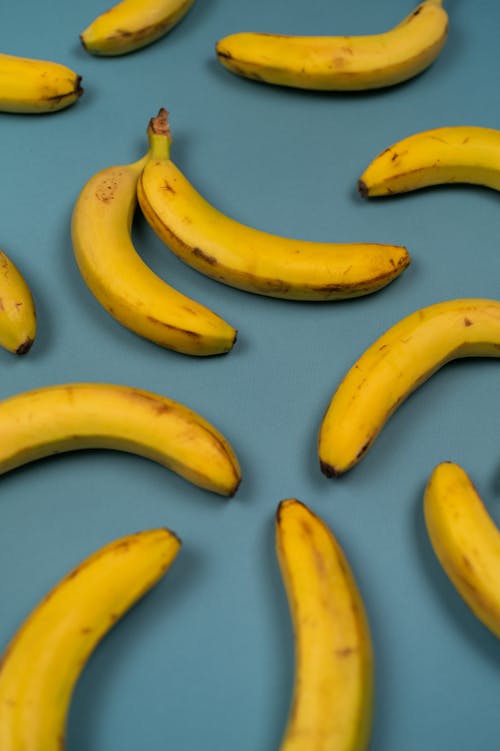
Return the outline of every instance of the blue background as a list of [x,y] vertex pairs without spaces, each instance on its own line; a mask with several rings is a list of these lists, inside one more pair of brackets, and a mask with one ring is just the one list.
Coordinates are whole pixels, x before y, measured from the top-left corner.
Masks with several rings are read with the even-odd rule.
[[[0,478],[0,650],[46,591],[83,558],[114,537],[165,524],[185,541],[180,555],[161,583],[116,626],[94,653],[77,686],[69,715],[68,750],[145,751],[161,748],[254,751],[277,750],[285,726],[293,679],[293,642],[286,600],[274,552],[274,513],[281,498],[297,496],[323,517],[338,537],[354,570],[370,618],[376,661],[376,695],[371,751],[490,750],[498,743],[499,642],[470,614],[438,565],[423,527],[422,493],[430,472],[441,460],[454,459],[470,474],[494,519],[500,524],[499,361],[464,360],[446,366],[398,409],[363,462],[341,479],[329,481],[319,472],[315,440],[322,415],[341,377],[371,342],[394,323],[417,308],[455,297],[497,297],[500,266],[498,194],[483,188],[444,186],[377,203],[358,198],[355,182],[369,161],[388,144],[419,130],[446,125],[500,126],[498,87],[500,4],[490,1],[449,0],[450,34],[441,56],[427,72],[405,84],[379,92],[336,95],[280,89],[237,78],[217,63],[214,42],[231,31],[258,30],[286,33],[377,33],[397,24],[414,6],[394,1],[198,0],[179,26],[159,42],[132,55],[111,59],[92,58],[79,46],[78,35],[107,5],[101,1],[19,0],[0,9],[1,51],[65,63],[82,75],[85,94],[72,108],[46,117],[0,114],[0,246],[19,266],[32,288],[38,311],[38,340],[24,359],[0,350],[0,398],[43,384],[90,380],[124,383],[162,393],[195,408],[226,435],[240,456],[244,480],[231,501],[202,491],[150,461],[117,452],[77,452],[33,463]],[[73,204],[86,179],[106,166],[134,161],[145,151],[147,121],[163,106],[170,110],[174,140],[173,159],[208,201],[242,222],[278,234],[325,241],[373,241],[406,244],[413,262],[401,277],[378,294],[344,303],[304,304],[263,298],[219,285],[178,262],[139,216],[133,230],[137,248],[153,269],[176,288],[211,307],[239,329],[239,340],[230,355],[199,360],[164,350],[122,328],[99,305],[82,281],[73,258],[69,226]]]

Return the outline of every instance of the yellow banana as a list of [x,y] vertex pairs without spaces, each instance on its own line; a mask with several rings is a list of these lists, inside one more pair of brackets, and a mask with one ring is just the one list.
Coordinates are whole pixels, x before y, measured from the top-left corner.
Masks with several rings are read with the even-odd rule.
[[456,299],[435,304],[417,311],[398,322],[370,346],[344,377],[327,408],[319,433],[319,454],[321,469],[327,477],[340,475],[358,462],[368,450],[390,416],[403,400],[443,365],[453,359],[471,356],[500,357],[500,301],[484,299]]
[[372,714],[373,680],[373,658],[370,631],[363,603],[347,560],[332,532],[322,520],[296,499],[288,499],[281,502],[278,508],[276,526],[276,543],[278,558],[289,603],[295,638],[295,686],[289,718],[280,751],[362,751],[368,747]]
[[0,402],[0,474],[34,460],[54,454],[77,449],[106,448],[134,453],[160,463],[194,484],[218,494],[231,496],[236,492],[241,478],[238,460],[231,446],[216,428],[198,414],[179,403],[160,395],[132,387],[98,383],[75,383],[49,386],[20,393]]
[[123,0],[96,18],[79,36],[85,49],[92,54],[103,56],[110,56],[126,54],[150,44],[164,35],[181,20],[193,4],[194,0]]
[[438,128],[414,134],[394,144],[379,154],[367,167],[358,182],[358,187],[361,194],[367,197],[381,196],[410,191],[429,186],[446,183],[465,183],[478,184],[500,191],[500,130],[474,126],[454,126]]
[[273,84],[306,89],[329,90],[364,90],[390,86],[414,77],[432,64],[440,53],[447,39],[448,16],[442,5],[442,0],[424,0],[399,25],[384,33],[365,36],[293,36],[257,33],[236,33],[219,40],[216,46],[216,53],[221,63],[235,74]]
[[150,156],[138,181],[138,198],[142,211],[150,225],[173,252],[189,265],[220,282],[254,293],[281,298],[318,301],[354,297],[374,292],[389,283],[406,268],[410,260],[407,250],[400,246],[360,243],[338,244],[302,241],[279,237],[242,225],[219,212],[202,198],[172,162],[169,155],[171,139],[166,110],[162,109],[157,117],[152,119],[149,126]]
[[75,102],[83,92],[81,85],[81,77],[64,65],[54,62],[27,58],[4,54],[0,54],[0,111],[20,113],[32,113],[39,114],[53,112],[67,107]]
[[175,290],[156,275],[138,256],[131,239],[130,230],[136,203],[137,180],[146,160],[145,158],[131,164],[110,167],[96,174],[86,183],[77,200],[73,211],[71,228],[75,257],[82,275],[90,290],[109,313],[127,328],[162,346],[191,355],[210,355],[224,353],[231,349],[236,338],[236,331],[213,312]]
[[0,346],[16,354],[26,354],[30,349],[34,341],[36,333],[36,314],[32,294],[24,278],[14,263],[5,253],[0,250]]
[[0,748],[5,751],[59,751],[63,749],[67,714],[74,686],[84,666],[95,647],[121,616],[163,576],[179,551],[181,542],[171,531],[161,528],[141,532],[117,539],[94,553],[62,579],[31,613],[8,646],[0,666]]
[[452,462],[445,462],[435,468],[428,482],[424,497],[424,512],[428,533],[435,552],[443,568],[461,596],[481,622],[500,638],[500,534],[469,477],[462,468]]

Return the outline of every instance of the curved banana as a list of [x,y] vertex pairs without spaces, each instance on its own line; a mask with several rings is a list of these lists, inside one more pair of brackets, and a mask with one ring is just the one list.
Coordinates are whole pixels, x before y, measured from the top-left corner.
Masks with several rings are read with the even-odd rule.
[[4,252],[0,250],[0,345],[11,352],[20,355],[26,354],[30,349],[34,341],[36,333],[36,315],[34,301],[30,290],[24,278],[14,263]]
[[29,615],[7,648],[0,665],[0,746],[3,751],[23,751],[31,750],[58,751],[63,749],[67,713],[75,683],[94,648],[122,615],[162,577],[178,553],[181,542],[171,531],[159,528],[142,532],[117,539],[94,553],[63,578]]
[[390,282],[406,268],[410,260],[407,250],[400,246],[361,243],[339,244],[302,241],[275,236],[240,224],[219,212],[201,197],[172,162],[169,155],[171,139],[166,110],[161,109],[158,116],[152,119],[148,130],[150,157],[139,179],[138,186],[139,204],[149,224],[172,251],[186,263],[206,275],[225,284],[254,293],[286,299],[320,301],[360,296],[376,291]]
[[364,90],[390,86],[414,77],[432,64],[440,53],[447,39],[448,17],[442,5],[442,0],[424,0],[399,25],[384,33],[366,36],[293,36],[257,33],[236,33],[219,40],[215,46],[219,61],[234,74],[273,84],[305,89],[328,90]]
[[429,186],[446,183],[468,183],[482,185],[500,191],[500,130],[474,126],[454,126],[438,128],[414,134],[394,144],[379,154],[367,167],[358,182],[358,188],[361,194],[366,197],[382,196],[410,191]]
[[371,727],[373,692],[373,658],[370,631],[363,603],[347,560],[332,532],[322,520],[296,499],[286,499],[279,504],[276,523],[276,547],[293,623],[295,642],[295,686],[288,722],[280,751],[364,751],[368,746]]
[[132,387],[98,383],[76,383],[49,386],[20,393],[0,402],[0,474],[39,458],[76,449],[105,448],[134,453],[160,463],[194,484],[218,494],[231,496],[236,492],[241,478],[238,460],[231,446],[216,428],[198,414],[179,403],[160,395]]
[[164,35],[181,20],[193,4],[194,0],[123,0],[94,20],[80,35],[81,42],[86,50],[94,55],[107,56],[122,55],[136,50],[152,43]]
[[452,462],[444,462],[435,468],[427,484],[424,497],[424,512],[428,533],[435,552],[443,568],[461,596],[474,613],[496,636],[500,638],[500,534],[470,479],[462,468]]
[[110,167],[96,174],[86,183],[74,206],[71,228],[75,257],[81,273],[90,290],[109,313],[128,329],[162,346],[190,355],[210,355],[224,353],[231,349],[236,338],[236,331],[213,312],[175,290],[154,273],[140,258],[133,245],[130,232],[136,201],[137,180],[146,160],[145,158],[132,164]]
[[390,416],[404,399],[446,363],[454,359],[471,356],[500,357],[500,300],[476,299],[458,299],[438,303],[417,311],[398,322],[369,347],[342,380],[327,409],[319,433],[319,454],[321,470],[328,477],[340,475],[358,462],[368,450]]
[[33,59],[4,54],[0,54],[0,111],[19,113],[32,113],[37,114],[48,113],[63,109],[74,103],[82,94],[81,77],[67,67],[56,62]]

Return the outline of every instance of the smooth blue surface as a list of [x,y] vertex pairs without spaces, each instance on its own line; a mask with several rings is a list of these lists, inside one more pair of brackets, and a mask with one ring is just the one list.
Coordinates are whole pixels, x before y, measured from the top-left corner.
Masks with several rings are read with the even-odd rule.
[[[78,33],[106,6],[99,0],[18,1],[0,8],[1,50],[65,63],[82,74],[85,94],[74,107],[47,117],[0,114],[0,247],[16,261],[32,287],[38,310],[38,338],[30,354],[19,360],[0,350],[0,398],[43,384],[90,380],[124,383],[163,393],[199,411],[227,436],[240,456],[244,479],[237,496],[229,501],[196,488],[151,461],[113,452],[77,452],[23,467],[0,478],[0,651],[44,593],[85,556],[118,535],[165,524],[182,536],[184,547],[167,577],[113,630],[93,655],[78,684],[68,723],[69,751],[152,751],[157,749],[265,751],[277,750],[285,724],[293,678],[293,643],[286,601],[274,553],[274,512],[281,498],[297,496],[323,517],[337,535],[355,572],[369,615],[376,658],[376,698],[371,751],[491,750],[499,744],[500,645],[466,608],[435,561],[422,521],[422,492],[430,472],[442,459],[456,460],[471,475],[495,520],[500,524],[500,360],[466,360],[448,365],[401,406],[364,460],[344,478],[329,481],[319,472],[315,440],[323,411],[343,374],[376,337],[412,310],[454,297],[497,297],[500,267],[498,194],[478,187],[442,187],[381,202],[363,201],[356,193],[356,180],[374,155],[396,140],[419,130],[450,124],[500,125],[498,86],[500,5],[492,0],[449,0],[450,35],[442,56],[424,75],[397,87],[369,94],[341,95],[301,92],[262,85],[235,77],[217,63],[214,42],[231,31],[258,30],[291,33],[376,33],[398,23],[412,8],[412,3],[392,1],[198,0],[183,22],[163,40],[128,57],[93,59],[79,46]],[[262,298],[219,285],[179,263],[139,218],[133,236],[144,259],[171,284],[217,311],[240,330],[237,344],[229,356],[200,360],[161,349],[118,326],[91,296],[74,263],[69,228],[72,206],[84,182],[101,167],[133,161],[144,152],[147,121],[162,105],[171,111],[174,160],[211,203],[241,221],[277,234],[320,240],[391,242],[407,245],[413,262],[401,278],[376,295],[345,303],[303,304]]]

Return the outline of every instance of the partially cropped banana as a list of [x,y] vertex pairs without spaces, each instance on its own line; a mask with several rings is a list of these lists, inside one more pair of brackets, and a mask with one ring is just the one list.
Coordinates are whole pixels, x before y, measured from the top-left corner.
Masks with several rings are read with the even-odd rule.
[[39,458],[76,449],[104,448],[130,452],[160,463],[195,485],[222,495],[233,496],[239,486],[241,475],[238,460],[230,444],[216,428],[198,414],[180,403],[157,394],[133,387],[99,383],[72,383],[45,387],[20,393],[0,402],[0,474]]
[[7,648],[0,664],[0,748],[4,751],[63,751],[67,714],[75,684],[92,651],[120,617],[164,575],[179,551],[182,542],[169,530],[160,528],[141,532],[117,539],[94,553],[73,570],[55,586],[26,619]]
[[433,185],[448,183],[468,183],[482,185],[500,191],[500,130],[476,126],[452,126],[433,129],[414,134],[388,147],[371,162],[358,181],[358,187],[361,194],[367,197],[383,196],[411,191]]
[[166,111],[162,109],[151,121],[148,130],[150,145],[149,158],[138,181],[138,200],[147,221],[169,248],[187,264],[215,280],[249,292],[286,299],[320,301],[360,296],[376,291],[389,283],[408,266],[410,259],[405,247],[370,243],[356,243],[340,244],[301,241],[276,236],[245,226],[219,212],[201,197],[170,159],[171,135]]
[[34,341],[36,333],[36,315],[34,301],[30,290],[24,278],[14,263],[4,252],[0,251],[0,346],[18,355],[26,354],[30,349]]
[[32,113],[37,114],[48,113],[63,109],[74,103],[82,95],[81,77],[64,65],[55,62],[21,57],[4,54],[0,54],[0,111],[18,113]]
[[442,0],[424,0],[398,25],[385,33],[363,36],[296,36],[256,33],[236,33],[219,40],[215,48],[219,61],[235,74],[273,84],[306,89],[329,90],[364,90],[390,86],[414,77],[432,64],[441,52],[447,39],[448,16],[442,5]]
[[500,533],[479,496],[471,480],[462,468],[452,462],[445,462],[435,468],[428,482],[424,497],[424,510],[427,529],[435,552],[443,568],[461,596],[474,613],[496,636],[500,638]]
[[107,56],[122,55],[136,50],[152,43],[164,35],[182,19],[192,5],[195,0],[123,0],[94,20],[80,35],[81,42],[86,50],[95,55]]
[[337,389],[326,411],[319,433],[319,454],[321,470],[328,477],[337,476],[351,468],[364,456],[395,409],[418,387],[443,365],[454,359],[471,356],[500,357],[500,300],[474,299],[447,300],[418,310],[400,321],[371,345],[348,372]]
[[138,177],[146,162],[145,158],[131,164],[110,167],[96,174],[86,183],[74,206],[71,229],[75,257],[83,277],[89,288],[105,309],[123,325],[138,334],[162,346],[191,355],[210,355],[224,353],[231,349],[236,338],[236,331],[213,312],[175,290],[154,273],[139,257],[131,240],[131,225],[137,201],[136,192]]
[[295,641],[295,687],[288,722],[280,751],[364,751],[368,746],[371,728],[373,693],[373,658],[370,631],[363,603],[354,578],[342,549],[327,525],[305,505],[295,499],[287,499],[279,504],[276,523],[276,547],[292,618]]

